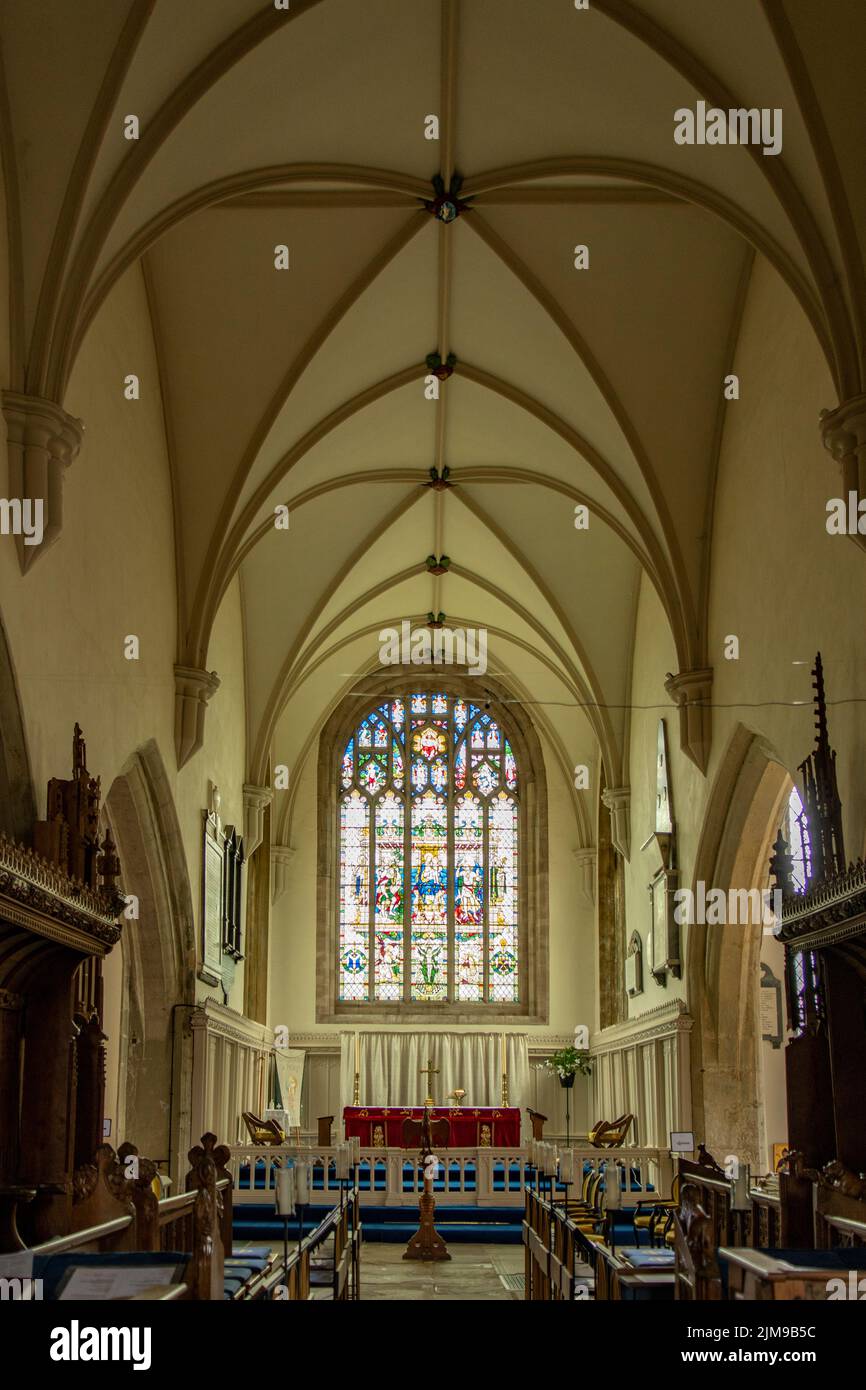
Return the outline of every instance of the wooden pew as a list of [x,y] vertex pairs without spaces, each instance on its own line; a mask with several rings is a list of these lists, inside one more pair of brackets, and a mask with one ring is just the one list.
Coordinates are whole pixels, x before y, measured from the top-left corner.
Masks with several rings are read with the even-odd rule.
[[794,1152],[776,1179],[750,1186],[747,1211],[734,1206],[734,1185],[701,1165],[680,1161],[683,1182],[680,1209],[675,1218],[678,1298],[716,1300],[725,1296],[719,1252],[728,1274],[728,1299],[817,1297],[837,1266],[817,1258],[818,1252],[854,1252],[853,1267],[860,1268],[855,1252],[866,1248],[866,1182],[835,1159],[820,1172],[803,1167],[802,1156]]
[[752,1249],[761,1249],[776,1248],[782,1245],[782,1199],[779,1189],[755,1185],[750,1190],[751,1214],[749,1234],[749,1244]]
[[183,1193],[158,1201],[151,1187],[157,1169],[151,1161],[138,1155],[134,1146],[125,1144],[116,1152],[108,1145],[99,1146],[93,1163],[76,1170],[70,1233],[33,1247],[33,1255],[48,1256],[77,1251],[83,1254],[176,1251],[189,1255],[184,1288],[187,1297],[200,1300],[224,1299],[224,1257],[231,1254],[232,1179],[224,1166],[230,1150],[217,1144],[215,1136],[207,1133],[189,1155],[191,1166]]
[[827,1165],[818,1177],[814,1206],[815,1214],[815,1243],[817,1250],[866,1247],[866,1182],[837,1161]]
[[[232,1256],[232,1179],[226,1167],[230,1149],[217,1143],[215,1135],[207,1134],[189,1153],[191,1167],[182,1192],[158,1201],[152,1187],[156,1167],[127,1143],[116,1152],[108,1145],[101,1145],[92,1164],[84,1165],[76,1174],[73,1231],[33,1248],[34,1257],[80,1252],[85,1255],[183,1252],[187,1257],[184,1282],[167,1287],[149,1289],[138,1297],[150,1300],[223,1300],[225,1296],[225,1259]],[[322,1287],[322,1275],[334,1301],[358,1299],[361,1237],[360,1196],[357,1189],[335,1207],[290,1256],[286,1271],[278,1249],[261,1269],[254,1269],[230,1295],[233,1301],[261,1298],[308,1299],[316,1286]],[[324,1269],[316,1267],[316,1259],[331,1241],[334,1255]]]
[[280,1253],[268,1268],[250,1281],[246,1290],[233,1295],[234,1299],[246,1298],[285,1301],[307,1301],[314,1296],[314,1289],[325,1287],[314,1264],[314,1256],[333,1238],[333,1260],[328,1271],[332,1300],[337,1301],[354,1301],[360,1297],[360,1282],[359,1278],[361,1233],[360,1212],[360,1195],[357,1190],[329,1212],[319,1225],[292,1250],[286,1263]]

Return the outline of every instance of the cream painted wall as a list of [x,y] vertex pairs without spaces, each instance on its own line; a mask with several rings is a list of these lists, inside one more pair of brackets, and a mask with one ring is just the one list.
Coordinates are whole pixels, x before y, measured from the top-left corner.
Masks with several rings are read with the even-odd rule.
[[0,168],[0,383],[5,387],[9,386],[11,370],[10,359],[9,315],[8,311],[10,278],[8,244],[7,207],[5,181]]
[[[645,931],[647,878],[639,848],[652,826],[657,719],[664,714],[668,730],[671,784],[683,884],[689,884],[709,792],[738,722],[761,735],[791,775],[813,746],[810,669],[816,650],[822,649],[829,701],[866,699],[861,617],[866,596],[866,564],[851,540],[826,534],[826,501],[840,492],[838,469],[821,446],[817,425],[820,408],[835,403],[829,376],[803,314],[775,272],[760,258],[756,260],[735,361],[742,397],[727,406],[715,505],[710,598],[710,653],[714,669],[712,750],[706,779],[679,750],[679,720],[664,691],[664,673],[677,669],[673,645],[659,600],[646,579],[642,582],[636,625],[632,704],[662,707],[632,712],[630,755],[632,853],[626,876],[628,927]],[[849,859],[862,853],[866,807],[862,770],[866,756],[862,705],[840,703],[829,710],[830,737],[836,749]],[[632,1004],[632,1013],[643,1012],[671,993],[653,985]],[[739,661],[724,659],[725,638],[739,637]],[[779,707],[795,700],[808,702],[799,708]]]
[[[847,702],[866,698],[862,629],[866,574],[862,555],[850,540],[826,534],[826,502],[841,492],[839,470],[822,448],[818,429],[819,409],[836,404],[828,372],[802,312],[775,272],[759,257],[755,263],[733,367],[740,379],[740,400],[727,405],[713,517],[709,618],[710,662],[714,668],[712,749],[706,778],[679,750],[679,719],[664,691],[665,672],[677,670],[672,639],[659,601],[646,578],[642,582],[636,619],[630,740],[631,860],[626,869],[627,933],[637,927],[646,941],[649,879],[639,847],[652,829],[657,719],[664,714],[668,731],[669,765],[682,885],[692,885],[698,844],[715,779],[739,723],[760,736],[769,754],[793,775],[814,744],[810,670],[816,650],[822,650],[827,688],[831,744],[838,750],[837,768],[849,860],[863,853],[866,797],[862,775],[866,754],[862,705]],[[784,1056],[763,1043],[759,1059],[764,1146],[785,1139]],[[629,1003],[632,1020],[687,992],[685,979],[660,987],[644,969],[644,993]],[[739,661],[724,659],[725,641],[732,634],[740,639]]]
[[[86,736],[89,769],[101,778],[103,798],[133,752],[152,737],[157,743],[175,802],[200,939],[201,813],[208,804],[210,780],[221,786],[223,820],[242,829],[245,764],[245,698],[243,672],[243,633],[239,581],[231,584],[217,616],[207,662],[220,675],[222,685],[209,706],[204,746],[179,773],[174,752],[174,663],[176,659],[176,605],[172,499],[158,373],[143,279],[137,265],[124,276],[92,325],[72,375],[65,407],[85,422],[83,450],[64,478],[64,532],[23,578],[19,571],[13,538],[0,538],[0,590],[3,616],[18,682],[39,814],[44,814],[47,780],[71,771],[72,726],[77,718]],[[126,402],[122,379],[131,370],[141,377],[141,400]],[[243,1010],[243,964],[239,965],[229,1004]],[[108,1094],[116,1097],[118,1053],[110,1044]],[[139,637],[140,660],[127,662],[123,654],[126,635]],[[6,449],[0,451],[0,495],[9,495]],[[1,363],[8,368],[4,330]]]
[[[655,860],[641,848],[655,827],[657,729],[660,717],[665,721],[668,749],[668,780],[677,837],[678,863],[690,866],[693,859],[703,793],[701,774],[679,749],[679,719],[664,688],[665,673],[676,670],[675,648],[659,597],[647,577],[642,578],[636,615],[629,753],[631,796],[631,825],[630,858],[625,867],[626,909],[626,943],[637,929],[643,944],[643,992],[629,1000],[629,1018],[636,1018],[671,999],[685,996],[685,981],[668,974],[666,986],[657,982],[649,970],[648,934],[651,921],[651,905],[648,887],[653,876]],[[685,944],[682,930],[681,952]]]
[[[243,786],[245,779],[245,700],[243,666],[243,625],[240,583],[237,576],[228,589],[216,617],[207,658],[208,669],[216,670],[220,678],[220,687],[209,703],[203,748],[191,758],[177,777],[176,804],[183,833],[195,908],[198,942],[201,930],[201,854],[202,810],[209,805],[211,781],[219,787],[221,798],[220,816],[224,826],[233,825],[241,835],[244,826]],[[244,965],[242,960],[237,967],[228,1005],[242,1013]],[[197,997],[214,997],[223,1002],[222,993],[197,982]]]
[[[574,849],[578,841],[568,791],[552,758],[546,758],[549,799],[550,962],[550,1022],[526,1028],[528,1035],[572,1034],[576,1023],[592,1024],[594,1005],[593,955],[594,911],[580,891]],[[316,759],[310,758],[303,773],[293,820],[292,845],[296,852],[291,864],[287,890],[274,906],[272,923],[269,1024],[288,1026],[293,1035],[320,1032],[334,1034],[340,1030],[334,1025],[317,1025],[315,1015],[316,989]],[[413,1023],[405,1031],[423,1032],[423,1024]],[[507,1031],[523,1031],[518,1025],[510,1025]],[[465,1026],[465,1031],[477,1030],[478,1024]]]
[[[821,445],[818,427],[820,409],[837,404],[828,371],[803,314],[774,271],[759,258],[755,265],[735,363],[742,399],[728,406],[716,498],[710,610],[710,653],[715,670],[713,747],[710,782],[738,720],[767,736],[781,763],[792,773],[814,745],[812,708],[722,708],[747,701],[812,699],[810,669],[816,650],[822,650],[829,701],[866,699],[862,622],[866,583],[862,551],[848,538],[826,534],[827,499],[841,495],[841,471]],[[837,703],[829,712],[830,740],[838,751],[837,767],[849,858],[859,857],[864,847],[866,732],[863,705]],[[740,636],[740,662],[722,659],[725,635]]]
[[[89,768],[101,777],[104,793],[132,750],[153,736],[168,768],[173,756],[173,668],[176,630],[172,509],[158,381],[142,280],[137,268],[126,275],[92,328],[72,376],[65,408],[85,421],[85,438],[79,458],[66,472],[64,484],[64,528],[58,541],[36,560],[26,577],[20,575],[13,538],[0,540],[0,590],[3,596],[3,613],[18,680],[39,813],[44,814],[47,779],[70,774],[72,725],[77,718],[87,739]],[[142,379],[142,399],[134,404],[123,399],[123,376],[134,369]],[[124,660],[124,638],[133,633],[140,639],[140,660]],[[8,486],[6,451],[2,450],[2,493]]]

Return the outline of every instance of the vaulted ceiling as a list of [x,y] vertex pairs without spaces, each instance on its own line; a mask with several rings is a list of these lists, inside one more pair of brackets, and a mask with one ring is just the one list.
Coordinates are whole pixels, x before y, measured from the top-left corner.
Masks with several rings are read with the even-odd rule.
[[[602,756],[609,785],[622,780],[635,604],[642,571],[660,594],[681,672],[707,666],[706,617],[712,508],[725,403],[723,395],[754,255],[766,256],[802,303],[843,398],[863,389],[863,280],[862,82],[841,92],[833,46],[863,52],[866,9],[858,0],[733,0],[725,6],[676,0],[592,0],[587,11],[560,0],[292,0],[288,12],[259,0],[43,0],[6,0],[0,18],[4,69],[0,109],[13,262],[20,272],[12,341],[16,388],[62,403],[77,353],[118,279],[141,261],[153,319],[173,476],[179,605],[178,663],[204,668],[212,623],[232,576],[241,573],[246,641],[249,779],[263,781],[271,758],[297,766],[311,752],[322,720],[356,677],[374,666],[381,627],[443,611],[449,624],[488,628],[491,673],[536,706],[549,751],[564,771]],[[784,151],[676,145],[673,111],[697,103],[784,109]],[[431,215],[432,176],[460,174],[465,211],[448,226]],[[436,401],[425,387],[430,352],[458,358]],[[451,569],[433,578],[425,557],[446,553]],[[446,467],[451,488],[431,489],[428,470]],[[124,117],[139,117],[139,140],[124,139]],[[273,526],[276,505],[289,505],[289,530]],[[289,247],[289,270],[274,268],[276,246]],[[589,269],[575,269],[575,246],[589,247]],[[577,505],[589,506],[589,529],[574,528]],[[438,116],[438,141],[424,138],[428,116]],[[592,837],[575,797],[579,838]]]

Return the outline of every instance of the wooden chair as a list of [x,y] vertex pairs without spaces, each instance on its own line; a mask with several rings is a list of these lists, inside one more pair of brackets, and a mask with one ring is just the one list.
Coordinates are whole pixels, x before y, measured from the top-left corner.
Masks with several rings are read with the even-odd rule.
[[319,1116],[317,1122],[318,1130],[317,1141],[319,1145],[329,1147],[331,1143],[334,1115]]
[[634,1114],[626,1114],[613,1121],[598,1121],[587,1136],[590,1144],[598,1148],[615,1148],[622,1147],[629,1130],[634,1120]]
[[274,1119],[265,1120],[256,1116],[251,1112],[242,1112],[242,1117],[247,1128],[251,1141],[255,1145],[280,1145],[286,1142],[285,1133]]
[[581,1197],[566,1200],[566,1210],[569,1215],[577,1215],[591,1209],[592,1204],[589,1199],[590,1185],[598,1175],[598,1169],[587,1168],[583,1175],[581,1186]]
[[673,1178],[670,1199],[660,1196],[640,1199],[636,1205],[633,1218],[633,1225],[636,1245],[640,1245],[639,1232],[644,1231],[648,1233],[650,1246],[658,1244],[673,1245],[674,1241],[673,1222],[673,1214],[678,1209],[681,1181],[681,1177],[678,1172]]
[[602,1170],[598,1169],[585,1175],[581,1202],[567,1203],[568,1215],[573,1224],[587,1242],[598,1243],[604,1240],[603,1230],[606,1219],[603,1203],[603,1195],[602,1184],[604,1176]]

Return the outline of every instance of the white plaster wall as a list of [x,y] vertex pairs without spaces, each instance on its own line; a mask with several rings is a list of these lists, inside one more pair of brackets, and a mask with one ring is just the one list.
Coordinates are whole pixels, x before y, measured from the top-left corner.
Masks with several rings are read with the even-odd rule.
[[10,278],[9,267],[7,209],[5,181],[0,170],[0,384],[5,387],[10,386],[10,348],[8,307]]
[[[158,743],[177,811],[199,936],[200,921],[201,819],[212,780],[221,787],[223,820],[242,829],[245,758],[245,706],[241,601],[238,580],[233,581],[218,612],[207,663],[220,674],[221,684],[208,709],[204,746],[179,773],[174,752],[174,674],[177,627],[173,506],[159,380],[143,279],[137,265],[124,276],[92,325],[74,369],[64,406],[85,422],[84,444],[64,483],[64,525],[59,540],[21,577],[13,537],[0,537],[0,602],[18,683],[39,815],[44,814],[47,780],[71,773],[72,725],[78,720],[86,737],[89,769],[101,778],[103,798],[133,752],[152,737]],[[131,370],[141,377],[141,400],[125,401],[122,380]],[[229,1004],[240,1011],[243,1003],[243,964],[239,966]],[[124,639],[132,633],[140,639],[140,660],[124,659]],[[0,332],[1,385],[8,385],[7,332]],[[9,495],[6,449],[0,450],[0,495]],[[116,1055],[111,1047],[109,1093],[116,1093]],[[0,256],[1,275],[7,275],[5,256]]]
[[[71,379],[65,407],[85,421],[85,438],[79,457],[64,475],[64,527],[59,539],[21,577],[13,537],[0,537],[0,583],[4,618],[17,675],[39,813],[44,814],[46,780],[71,771],[72,726],[77,718],[86,736],[89,768],[101,778],[104,793],[133,748],[154,736],[168,767],[173,744],[173,674],[176,630],[172,509],[159,390],[142,279],[137,269],[126,274],[90,332]],[[123,376],[134,369],[142,379],[142,399],[134,404],[123,399]],[[140,639],[140,660],[124,660],[124,638],[133,633]],[[9,495],[6,450],[2,450],[2,495]]]
[[[819,408],[835,403],[828,373],[804,316],[775,272],[758,257],[750,286],[735,363],[742,398],[727,406],[715,505],[710,596],[710,658],[714,669],[712,750],[706,779],[679,751],[679,718],[664,691],[665,673],[678,669],[672,639],[659,601],[646,578],[642,582],[636,625],[632,696],[634,706],[654,704],[660,709],[633,709],[630,740],[631,858],[626,875],[628,929],[646,930],[649,880],[639,848],[652,829],[657,719],[663,713],[668,729],[670,779],[683,884],[691,883],[699,834],[712,784],[738,722],[761,735],[792,775],[814,744],[810,670],[816,650],[822,649],[829,701],[866,698],[866,679],[862,659],[862,614],[866,593],[866,564],[851,540],[826,534],[826,499],[839,493],[839,471],[821,446],[818,430]],[[830,737],[839,754],[837,763],[849,859],[863,850],[866,803],[862,774],[866,749],[863,706],[840,703],[829,710]],[[665,991],[651,981],[644,994],[632,1003],[631,1013],[641,1013],[684,987],[676,981]],[[739,661],[724,659],[725,638],[739,636]]]
[[[655,857],[641,848],[655,827],[657,731],[659,719],[664,717],[667,733],[669,786],[677,835],[678,863],[692,864],[703,789],[701,776],[679,748],[679,718],[664,688],[665,673],[677,669],[674,645],[659,597],[647,577],[642,578],[637,606],[634,656],[632,672],[632,705],[629,746],[629,775],[631,790],[631,824],[630,857],[625,867],[626,944],[637,929],[643,944],[643,992],[629,1000],[629,1018],[636,1018],[675,997],[684,997],[685,981],[668,974],[666,986],[658,983],[649,970],[648,934],[651,923],[651,905],[648,887],[655,871]],[[680,943],[684,951],[684,931]]]
[[[820,408],[836,404],[829,374],[803,314],[775,272],[760,258],[756,259],[733,366],[740,379],[740,400],[727,405],[714,509],[709,612],[709,660],[714,669],[712,749],[706,778],[679,751],[679,717],[664,692],[665,672],[678,670],[672,639],[659,601],[646,578],[642,582],[636,620],[632,697],[634,706],[658,705],[661,709],[633,709],[630,734],[631,860],[626,870],[627,934],[637,927],[646,941],[649,879],[640,850],[653,825],[657,719],[663,713],[668,727],[669,767],[682,885],[693,882],[696,853],[714,782],[738,723],[762,737],[770,754],[797,779],[797,766],[811,751],[814,740],[810,670],[816,650],[822,650],[827,688],[831,742],[838,751],[837,767],[849,860],[863,852],[866,797],[861,770],[866,759],[863,708],[866,680],[862,657],[862,615],[866,593],[866,564],[851,540],[826,534],[826,501],[841,492],[839,470],[821,446],[818,425]],[[784,1054],[762,1043],[759,1058],[764,1147],[785,1140]],[[644,993],[630,1002],[629,1015],[634,1020],[676,996],[687,996],[686,979],[660,987],[644,969]],[[739,661],[725,660],[725,643],[730,634],[739,637]],[[689,939],[683,932],[684,975]]]
[[[207,657],[207,669],[216,670],[220,678],[220,687],[209,703],[206,717],[204,746],[189,761],[176,777],[176,805],[182,830],[194,903],[198,943],[201,930],[201,861],[202,811],[209,803],[211,781],[219,787],[221,798],[220,816],[224,826],[233,825],[243,835],[243,786],[245,779],[245,704],[243,662],[243,622],[239,579],[235,578],[228,589],[216,617]],[[228,1004],[238,1012],[243,1012],[243,988],[244,964],[242,960],[237,966]],[[197,998],[212,997],[223,1003],[222,992],[197,982]],[[173,744],[170,757],[174,760]]]
[[[718,706],[773,700],[812,700],[810,670],[816,650],[822,650],[829,700],[866,699],[862,617],[866,595],[866,566],[862,552],[850,539],[826,534],[826,503],[841,492],[841,470],[822,447],[818,426],[820,409],[837,404],[828,371],[802,312],[773,270],[759,258],[756,262],[735,361],[742,399],[728,406],[716,498],[710,603],[710,653],[715,672],[713,699]],[[829,711],[830,739],[838,751],[837,767],[849,858],[856,858],[863,850],[866,791],[862,771],[866,757],[866,724],[863,704],[835,704]],[[737,721],[765,735],[792,776],[813,745],[813,716],[810,704],[796,709],[779,707],[716,709],[710,781]],[[725,635],[740,636],[740,661],[723,660]]]

